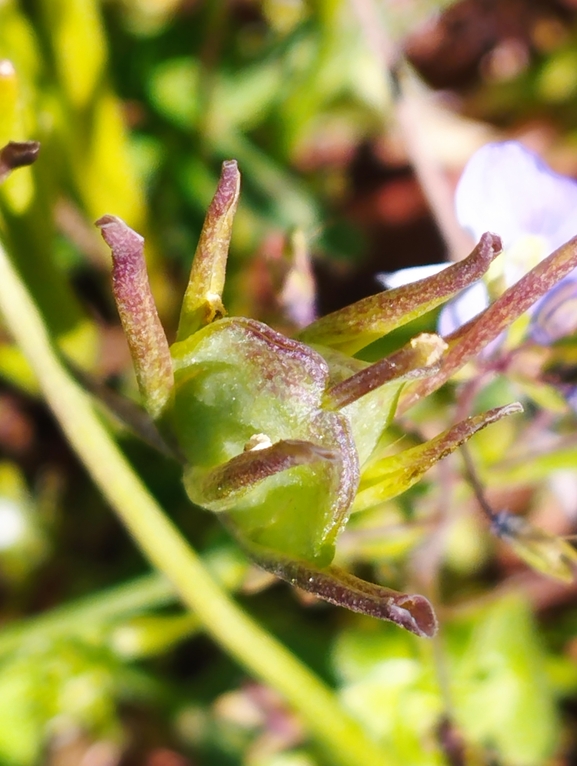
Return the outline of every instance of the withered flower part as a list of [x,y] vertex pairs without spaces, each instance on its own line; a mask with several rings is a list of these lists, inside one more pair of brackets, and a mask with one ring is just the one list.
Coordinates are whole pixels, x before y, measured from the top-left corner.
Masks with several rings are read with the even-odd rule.
[[36,141],[16,142],[11,141],[0,150],[0,183],[4,181],[13,171],[21,167],[28,166],[34,163],[38,156],[40,149],[40,143]]

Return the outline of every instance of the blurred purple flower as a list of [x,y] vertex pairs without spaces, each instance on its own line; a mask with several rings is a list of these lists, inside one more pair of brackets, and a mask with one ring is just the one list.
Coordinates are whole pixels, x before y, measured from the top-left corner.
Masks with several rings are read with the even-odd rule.
[[[540,157],[516,141],[487,144],[477,151],[468,162],[458,183],[455,200],[458,223],[477,240],[486,231],[496,232],[502,239],[505,251],[501,259],[501,288],[508,288],[543,258],[577,233],[577,182],[553,172]],[[575,270],[538,302],[532,311],[529,333],[534,342],[546,345],[577,330],[577,274]],[[444,307],[439,316],[439,333],[446,336],[489,306],[489,292],[485,283],[481,281],[467,289]],[[394,287],[423,278],[449,265],[436,264],[407,269],[378,277],[386,287]]]
[[500,235],[506,251],[522,237],[532,235],[545,239],[547,254],[566,242],[574,234],[577,227],[577,182],[553,172],[538,155],[514,141],[486,144],[474,154],[466,165],[456,190],[455,203],[458,222],[477,240],[484,231],[491,230]]

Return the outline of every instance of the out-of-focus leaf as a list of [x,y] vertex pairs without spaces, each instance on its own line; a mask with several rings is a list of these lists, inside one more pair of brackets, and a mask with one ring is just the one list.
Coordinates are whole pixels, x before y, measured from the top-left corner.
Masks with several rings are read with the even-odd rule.
[[119,727],[116,711],[116,701],[138,688],[138,694],[146,694],[146,685],[139,674],[121,665],[113,653],[90,642],[64,640],[56,643],[49,642],[39,645],[37,651],[22,651],[0,665],[0,760],[11,766],[29,766],[36,761],[48,738],[58,733],[66,735],[80,727],[93,735],[118,737]]
[[283,71],[279,61],[262,61],[250,68],[245,68],[243,72],[224,77],[215,90],[211,118],[213,122],[212,128],[215,133],[227,133],[239,130],[248,131],[264,121],[279,93],[279,87],[284,88]]
[[84,138],[86,143],[81,146],[77,144],[80,154],[76,158],[75,173],[77,183],[91,217],[96,218],[112,210],[134,227],[141,227],[145,212],[144,201],[131,162],[127,132],[118,98],[111,92],[103,92],[95,103],[92,117],[90,134]]
[[107,53],[105,40],[100,15],[100,4],[95,0],[50,0],[44,3],[47,29],[51,37],[54,57],[60,78],[67,96],[76,108],[85,108],[91,100],[102,76]]
[[564,470],[573,470],[577,464],[577,447],[572,444],[567,444],[556,448],[535,452],[520,450],[518,456],[513,457],[508,461],[499,462],[491,465],[490,472],[492,482],[497,486],[517,484],[524,484],[533,485],[559,471]]
[[110,645],[123,658],[132,659],[158,655],[166,652],[184,639],[192,635],[198,630],[199,624],[198,619],[192,614],[181,614],[177,615],[143,616],[133,618],[130,622],[118,626],[114,629],[110,638]]
[[28,766],[36,761],[41,748],[45,722],[41,713],[32,702],[34,693],[34,679],[31,673],[19,663],[0,668],[0,760],[10,766]]
[[152,104],[168,119],[172,121],[182,129],[188,132],[192,130],[199,116],[199,108],[198,95],[200,72],[198,62],[193,59],[188,57],[167,60],[156,67],[149,80],[148,87]]
[[417,764],[424,766],[440,766],[446,762],[432,738],[432,732],[443,711],[443,704],[438,692],[434,671],[431,665],[425,661],[411,636],[367,623],[359,628],[342,632],[336,641],[333,658],[338,673],[345,681],[341,693],[344,704],[363,721],[385,746],[391,766]]
[[546,659],[538,637],[537,627],[526,602],[519,597],[511,595],[495,601],[485,616],[477,621],[470,644],[453,677],[455,698],[455,714],[467,736],[478,742],[495,748],[504,762],[524,766],[541,766],[552,753],[556,744],[557,722],[553,694],[546,672]]
[[[25,126],[23,116],[26,111],[22,91],[17,72],[12,62],[7,59],[0,60],[0,147],[4,147],[8,142],[23,140],[27,137],[28,126]],[[20,172],[12,175],[2,186],[1,195],[5,202],[14,213],[21,214],[29,207],[36,188],[29,168],[23,168]]]
[[557,103],[566,101],[574,96],[577,89],[577,52],[571,47],[555,54],[545,63],[537,81],[537,88],[544,101],[548,102]]

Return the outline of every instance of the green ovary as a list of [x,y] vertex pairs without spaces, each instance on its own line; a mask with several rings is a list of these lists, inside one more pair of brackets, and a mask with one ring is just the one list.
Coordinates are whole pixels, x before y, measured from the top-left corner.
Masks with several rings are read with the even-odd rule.
[[251,542],[322,565],[330,563],[343,514],[342,463],[338,456],[351,461],[351,455],[342,455],[343,435],[350,426],[342,415],[322,410],[320,404],[327,377],[326,364],[318,354],[303,345],[288,341],[259,323],[248,320],[222,319],[172,347],[175,364],[175,394],[170,416],[170,424],[188,464],[184,477],[187,492],[193,501],[209,510],[218,510],[202,499],[198,490],[204,475],[242,453],[255,435],[264,435],[271,444],[284,440],[305,440],[334,452],[337,458],[292,467],[263,479],[249,488],[227,512],[239,534]]

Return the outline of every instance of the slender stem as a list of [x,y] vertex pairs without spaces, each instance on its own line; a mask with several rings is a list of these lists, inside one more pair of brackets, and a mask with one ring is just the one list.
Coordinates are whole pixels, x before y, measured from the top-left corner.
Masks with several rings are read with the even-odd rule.
[[54,636],[83,633],[91,630],[93,626],[127,618],[144,610],[169,604],[176,599],[175,590],[169,581],[161,575],[155,573],[63,605],[41,614],[10,625],[3,625],[0,634],[0,658],[22,645],[28,645],[38,640],[45,644],[46,640]]
[[378,13],[378,4],[373,0],[350,0],[368,47],[379,62],[384,78],[388,74],[394,115],[398,134],[403,142],[406,154],[429,205],[432,214],[449,251],[450,260],[459,261],[468,254],[474,245],[470,237],[459,225],[454,211],[453,194],[442,166],[430,150],[428,136],[428,116],[425,110],[425,87],[419,84],[403,56],[401,46],[393,41],[388,34],[383,20]]
[[494,511],[486,498],[485,491],[478,477],[474,463],[467,445],[463,444],[461,447],[461,451],[465,467],[466,476],[473,490],[476,499],[480,507],[484,514],[491,523],[495,523],[497,514]]
[[151,563],[167,576],[186,605],[195,612],[206,631],[250,672],[281,693],[305,721],[311,734],[327,753],[332,763],[339,766],[385,766],[388,760],[383,752],[342,708],[330,690],[292,654],[242,611],[214,581],[195,552],[190,547],[143,486],[97,417],[88,396],[71,377],[60,362],[52,347],[43,322],[24,285],[15,271],[4,249],[0,245],[0,307],[8,327],[38,377],[42,390],[62,429],[100,490],[119,516]]

